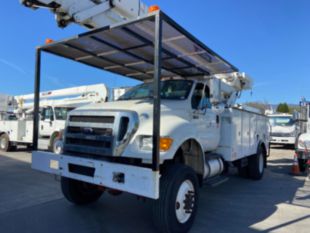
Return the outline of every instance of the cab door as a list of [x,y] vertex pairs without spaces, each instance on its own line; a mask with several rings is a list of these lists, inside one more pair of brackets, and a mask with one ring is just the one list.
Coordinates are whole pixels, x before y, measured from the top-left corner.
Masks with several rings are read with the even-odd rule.
[[40,128],[39,126],[40,137],[48,137],[53,133],[54,123],[54,112],[52,107],[46,107],[41,110]]
[[210,151],[216,149],[218,146],[220,138],[220,119],[218,115],[214,112],[213,112],[211,104],[209,100],[210,96],[209,86],[203,83],[197,83],[193,94],[191,104],[192,102],[193,116],[193,123],[195,124],[197,131],[197,136],[202,144],[205,151]]

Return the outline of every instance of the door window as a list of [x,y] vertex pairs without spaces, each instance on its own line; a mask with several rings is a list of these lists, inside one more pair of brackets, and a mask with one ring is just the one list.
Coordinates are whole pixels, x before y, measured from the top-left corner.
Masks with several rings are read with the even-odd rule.
[[202,83],[198,83],[195,88],[194,92],[192,96],[191,103],[193,109],[198,110],[203,96],[204,84]]

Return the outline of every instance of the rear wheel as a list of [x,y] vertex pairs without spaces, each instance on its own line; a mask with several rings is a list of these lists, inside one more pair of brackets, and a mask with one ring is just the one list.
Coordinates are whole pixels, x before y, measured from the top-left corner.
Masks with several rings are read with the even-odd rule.
[[265,168],[265,153],[264,153],[262,148],[260,147],[257,152],[258,153],[249,157],[248,172],[249,178],[253,179],[254,180],[260,180],[263,176]]
[[95,185],[80,181],[74,180],[69,178],[61,177],[61,187],[63,194],[67,200],[75,204],[80,205],[84,205],[89,204],[95,202],[100,198],[103,193],[103,191],[99,190],[97,186]]
[[160,183],[160,195],[159,199],[153,202],[153,219],[154,223],[160,232],[169,233],[171,232],[182,233],[188,232],[192,226],[196,215],[199,197],[198,192],[199,187],[197,175],[190,167],[178,164],[169,167],[166,172],[163,173]]
[[7,134],[2,134],[0,137],[0,150],[6,152],[7,152],[13,149],[13,147],[11,146],[9,138]]

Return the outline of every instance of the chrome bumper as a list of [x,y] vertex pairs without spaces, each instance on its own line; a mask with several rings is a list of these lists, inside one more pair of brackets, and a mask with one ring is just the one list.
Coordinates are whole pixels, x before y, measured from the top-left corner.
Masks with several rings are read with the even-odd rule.
[[57,175],[106,187],[153,199],[159,199],[159,172],[153,172],[151,169],[134,166],[108,162],[65,155],[57,155],[52,153],[36,151],[32,153],[32,168],[44,172]]

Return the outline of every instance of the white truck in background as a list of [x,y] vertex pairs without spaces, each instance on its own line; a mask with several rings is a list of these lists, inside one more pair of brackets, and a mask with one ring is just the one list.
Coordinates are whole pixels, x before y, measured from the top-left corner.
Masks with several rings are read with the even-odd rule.
[[300,128],[296,119],[290,114],[279,113],[276,113],[268,115],[270,124],[271,126],[270,143],[272,144],[285,145],[295,146],[296,144],[297,137],[299,136],[300,132]]
[[[55,42],[39,49],[65,57],[93,66],[94,59],[97,67],[138,80],[143,80],[142,84],[128,90],[118,101],[88,105],[70,112],[64,134],[64,148],[62,156],[46,152],[34,151],[32,155],[32,167],[37,170],[61,176],[62,191],[67,200],[78,205],[88,204],[97,201],[105,190],[131,193],[141,197],[152,199],[152,207],[154,223],[160,232],[181,233],[188,232],[193,224],[198,207],[199,187],[205,183],[216,182],[233,166],[237,167],[241,176],[257,180],[263,177],[269,145],[269,131],[268,118],[255,110],[237,105],[236,102],[242,91],[251,89],[253,80],[227,62],[192,36],[156,7],[147,12],[146,6],[138,0],[119,1],[35,0],[23,0],[24,5],[32,7],[48,7],[55,13],[58,25],[62,27],[73,21],[88,28],[98,29],[63,42]],[[171,61],[167,62],[169,57],[187,66],[178,66]],[[124,59],[112,60],[108,58],[110,54]],[[145,69],[140,71],[132,67],[140,65]],[[166,54],[165,60],[160,56],[161,52]],[[138,53],[131,51],[135,49],[144,50]],[[105,67],[105,58],[110,60]],[[130,48],[126,47],[128,43],[133,44]],[[168,70],[174,74],[169,76]],[[136,38],[129,42],[130,37]],[[101,53],[94,52],[97,48]],[[163,30],[160,21],[165,26]],[[186,75],[191,72],[195,75]],[[155,79],[151,82],[150,76]]]
[[[78,107],[92,103],[104,102],[107,100],[108,90],[105,85],[101,84],[85,86],[49,91],[43,92],[41,93],[40,110],[40,117],[41,117],[39,126],[40,130],[40,149],[48,149],[56,153],[61,153],[62,143],[61,138],[63,130],[64,130],[68,112]],[[33,104],[34,94],[18,96],[5,96],[1,97],[0,116],[0,150],[5,151],[9,151],[14,149],[19,145],[27,145],[31,148],[33,136]]]

